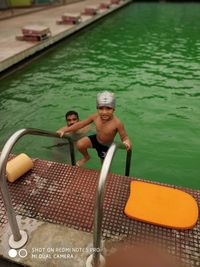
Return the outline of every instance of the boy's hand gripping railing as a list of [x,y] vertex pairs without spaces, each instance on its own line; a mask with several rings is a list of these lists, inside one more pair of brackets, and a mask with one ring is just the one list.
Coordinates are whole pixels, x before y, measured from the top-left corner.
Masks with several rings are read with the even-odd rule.
[[[86,263],[86,267],[99,267],[103,266],[105,261],[103,256],[100,254],[101,250],[101,235],[102,231],[103,209],[103,205],[106,181],[115,152],[117,148],[117,146],[114,142],[110,147],[105,158],[102,166],[96,191],[95,215],[94,222],[93,246],[95,252],[88,257]],[[127,151],[126,162],[125,176],[129,176],[130,170],[132,151],[131,149]]]
[[[56,133],[37,129],[27,128],[28,129],[23,129],[19,130],[12,135],[8,140],[4,146],[2,152],[0,156],[0,186],[4,203],[7,212],[8,220],[9,223],[11,228],[12,234],[9,239],[9,243],[10,247],[15,248],[19,248],[23,246],[27,241],[28,237],[26,232],[19,229],[17,222],[15,213],[12,204],[8,188],[6,177],[6,167],[9,155],[12,149],[18,140],[23,136],[28,134],[31,135],[35,135],[51,137],[55,137],[59,138],[60,136]],[[70,148],[71,161],[72,165],[75,165],[75,161],[74,146],[72,139],[68,136],[65,135],[64,138],[68,139]]]

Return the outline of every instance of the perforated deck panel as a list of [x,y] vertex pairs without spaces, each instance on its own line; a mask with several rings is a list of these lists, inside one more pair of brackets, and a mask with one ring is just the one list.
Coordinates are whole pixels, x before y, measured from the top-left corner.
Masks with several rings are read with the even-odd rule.
[[[23,215],[45,221],[65,225],[80,230],[89,232],[93,231],[94,208],[95,202],[95,193],[98,177],[98,171],[85,169],[74,166],[69,166],[64,164],[38,160],[34,160],[34,168],[25,175],[12,184],[9,183],[9,188],[11,195],[14,208],[17,214]],[[125,240],[133,244],[138,241],[142,241],[146,243],[153,241],[167,247],[168,251],[177,257],[184,263],[189,263],[190,266],[200,266],[200,222],[191,230],[175,230],[136,221],[129,218],[123,212],[126,202],[129,196],[129,185],[132,178],[121,176],[122,175],[110,174],[107,181],[104,205],[103,230],[103,236],[106,238],[112,238],[115,240]],[[7,222],[7,218],[1,195],[0,196],[0,228]],[[200,205],[200,190],[192,190],[181,188],[186,192],[190,193],[197,201]]]

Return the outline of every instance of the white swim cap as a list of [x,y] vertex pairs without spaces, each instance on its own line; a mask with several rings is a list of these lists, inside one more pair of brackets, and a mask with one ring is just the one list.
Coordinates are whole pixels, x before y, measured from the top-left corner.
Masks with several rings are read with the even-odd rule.
[[96,105],[97,103],[97,108],[101,107],[102,106],[110,107],[114,109],[115,107],[115,97],[113,93],[106,91],[99,93],[97,95]]

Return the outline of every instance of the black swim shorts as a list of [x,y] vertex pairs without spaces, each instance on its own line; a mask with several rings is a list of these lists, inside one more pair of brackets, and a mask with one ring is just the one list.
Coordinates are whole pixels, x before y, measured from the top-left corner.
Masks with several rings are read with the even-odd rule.
[[98,156],[102,159],[104,159],[109,148],[109,146],[99,143],[96,137],[96,133],[95,135],[91,135],[87,137],[91,140],[92,146],[92,147],[96,149]]

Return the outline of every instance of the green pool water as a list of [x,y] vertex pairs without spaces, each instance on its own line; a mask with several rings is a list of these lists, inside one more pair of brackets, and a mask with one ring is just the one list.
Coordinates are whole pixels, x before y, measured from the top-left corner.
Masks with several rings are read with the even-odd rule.
[[[133,145],[133,151],[131,175],[137,177],[196,189],[200,189],[200,166],[199,162],[200,154],[200,137],[200,37],[199,32],[200,4],[184,4],[134,3],[91,26],[78,34],[64,41],[27,66],[4,79],[0,81],[0,108],[1,128],[0,149],[11,134],[20,128],[30,127],[55,131],[66,123],[64,116],[67,110],[73,109],[78,111],[82,119],[95,112],[95,99],[98,92],[105,89],[115,92],[117,100],[116,114],[124,123]],[[17,143],[13,153],[25,152],[32,157],[51,160],[68,161],[65,147],[59,148],[52,147],[56,141],[44,137],[32,136],[25,137]],[[112,171],[120,174],[124,173],[125,155],[125,150],[118,150],[112,165]],[[92,159],[85,165],[89,168],[100,168],[100,164],[95,152],[91,150]]]

